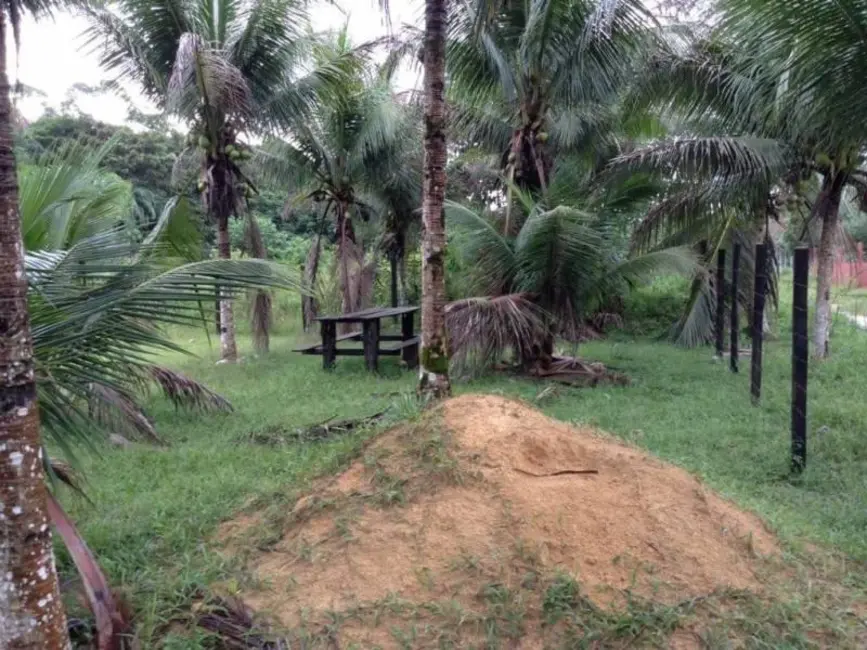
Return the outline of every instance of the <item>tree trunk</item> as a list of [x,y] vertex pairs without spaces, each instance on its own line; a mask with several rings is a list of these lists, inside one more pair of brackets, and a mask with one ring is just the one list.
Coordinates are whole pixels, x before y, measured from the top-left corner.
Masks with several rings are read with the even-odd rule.
[[444,202],[446,178],[445,167],[447,157],[445,127],[445,37],[447,28],[448,0],[426,0],[424,50],[425,132],[424,186],[423,191],[422,294],[422,319],[419,394],[422,398],[435,399],[450,395],[450,388],[445,313],[446,298],[444,268],[446,240],[445,235]]
[[[224,291],[220,303],[220,330],[221,362],[232,363],[237,362],[237,352],[233,306],[231,301]],[[228,216],[222,216],[217,219],[218,239],[218,255],[220,259],[231,259],[231,248],[228,224]]]
[[12,137],[10,90],[6,71],[5,10],[0,12],[0,494],[0,648],[19,650],[56,650],[69,648],[65,617],[55,568],[43,470],[43,458],[27,300],[27,282],[24,270],[24,255],[18,208],[18,189]]
[[401,255],[398,265],[399,283],[399,303],[402,305],[409,304],[409,298],[407,280],[406,255],[405,253]]
[[391,307],[398,307],[399,303],[398,286],[398,262],[396,254],[393,254],[389,256],[390,258],[390,291]]
[[337,251],[339,266],[339,277],[342,311],[348,313],[358,310],[360,302],[360,290],[363,270],[359,256],[353,225],[349,216],[347,203],[337,202]]
[[814,354],[817,359],[826,358],[830,352],[831,306],[831,282],[833,270],[835,238],[838,228],[840,202],[847,178],[847,173],[838,171],[825,176],[822,189],[816,201],[815,214],[821,219],[822,227],[820,242],[817,257],[817,277],[814,330]]
[[304,269],[304,286],[310,289],[311,295],[302,295],[302,319],[304,331],[307,331],[318,314],[318,307],[316,299],[314,295],[321,249],[321,234],[316,237],[309,250]]
[[[252,292],[253,298],[251,313],[251,331],[255,349],[258,354],[267,354],[270,350],[270,333],[273,323],[272,297],[269,291],[261,289],[257,289]],[[248,211],[246,217],[247,235],[251,250],[251,254],[254,258],[264,260],[268,259],[268,251],[257,222],[254,215]]]

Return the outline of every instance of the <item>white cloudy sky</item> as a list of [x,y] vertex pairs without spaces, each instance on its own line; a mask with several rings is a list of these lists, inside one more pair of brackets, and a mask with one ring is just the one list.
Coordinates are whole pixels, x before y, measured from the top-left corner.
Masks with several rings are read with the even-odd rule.
[[[58,13],[53,20],[45,20],[38,23],[28,19],[22,27],[22,46],[16,69],[14,52],[10,50],[10,77],[46,93],[47,97],[26,99],[19,102],[20,109],[28,119],[35,119],[42,112],[44,103],[57,107],[65,99],[68,89],[75,83],[97,85],[105,78],[95,55],[84,50],[81,35],[86,27],[86,20],[67,13]],[[348,20],[351,38],[358,43],[387,33],[382,15],[375,8],[375,0],[337,0],[340,8],[323,3],[311,11],[315,29],[337,28]],[[77,102],[81,109],[104,121],[116,123],[122,122],[126,114],[126,105],[118,97],[78,97]],[[393,26],[419,22],[421,17],[421,0],[390,0]],[[403,83],[414,84],[414,78],[406,78]],[[141,108],[149,108],[143,102]]]

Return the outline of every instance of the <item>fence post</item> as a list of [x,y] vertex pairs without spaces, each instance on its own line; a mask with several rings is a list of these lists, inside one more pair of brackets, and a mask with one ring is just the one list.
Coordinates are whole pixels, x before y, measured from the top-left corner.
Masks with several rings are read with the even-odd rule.
[[764,311],[767,280],[767,248],[765,244],[757,244],[755,251],[754,289],[752,319],[751,383],[751,398],[754,405],[758,404],[761,396]]
[[735,244],[733,248],[732,273],[731,280],[731,309],[730,332],[730,368],[732,372],[738,373],[739,341],[739,322],[738,307],[739,269],[741,248],[739,244]]
[[716,355],[721,359],[724,353],[725,335],[725,249],[719,249],[717,256],[716,295],[716,316],[715,320],[716,348]]
[[809,248],[796,248],[794,259],[793,322],[792,335],[792,406],[791,410],[792,462],[792,471],[799,474],[806,467],[807,455],[807,394],[809,341],[808,340],[808,300]]

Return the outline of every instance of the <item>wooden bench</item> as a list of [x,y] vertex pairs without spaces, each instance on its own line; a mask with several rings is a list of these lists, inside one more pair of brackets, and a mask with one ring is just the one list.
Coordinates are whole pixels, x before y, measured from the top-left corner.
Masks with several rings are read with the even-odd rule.
[[413,368],[417,367],[418,363],[418,354],[420,342],[420,337],[416,336],[405,340],[396,340],[396,342],[383,345],[380,346],[379,353],[383,355],[400,355],[403,361],[408,367]]
[[[414,333],[414,314],[419,308],[415,306],[385,308],[377,307],[352,313],[318,317],[321,327],[321,343],[295,348],[296,353],[322,355],[324,369],[332,368],[337,355],[354,356],[364,356],[367,368],[372,371],[378,371],[378,355],[399,356],[408,367],[416,367],[418,363],[420,340]],[[380,323],[381,319],[401,317],[400,334],[380,334]],[[362,330],[338,336],[337,325],[348,323],[361,323]],[[346,340],[361,341],[362,348],[337,348],[337,342]]]
[[[294,348],[293,351],[303,354],[314,355],[318,355],[322,354],[323,344],[321,341],[311,345]],[[352,332],[335,337],[335,342],[345,341],[346,340],[362,340],[362,332],[358,331],[356,332]]]

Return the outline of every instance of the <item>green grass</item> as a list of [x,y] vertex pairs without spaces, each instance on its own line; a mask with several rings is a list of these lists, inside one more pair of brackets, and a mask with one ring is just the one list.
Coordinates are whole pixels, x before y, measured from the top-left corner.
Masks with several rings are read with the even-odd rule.
[[[230,414],[204,414],[178,412],[162,400],[153,400],[150,412],[170,446],[160,449],[141,444],[128,450],[102,449],[98,456],[81,456],[81,469],[88,481],[85,489],[93,505],[69,494],[63,499],[114,584],[123,584],[141,616],[142,633],[147,639],[208,583],[226,576],[234,570],[206,544],[220,522],[246,506],[255,507],[254,499],[266,504],[317,475],[337,471],[355,455],[369,432],[360,432],[325,443],[277,445],[260,445],[238,441],[250,433],[278,425],[295,427],[322,422],[328,418],[370,415],[394,403],[398,415],[403,404],[395,394],[414,389],[414,374],[401,370],[393,360],[384,360],[381,378],[366,373],[361,358],[342,358],[336,372],[324,373],[319,358],[292,353],[295,335],[275,336],[272,355],[263,359],[248,358],[238,366],[215,365],[219,350],[209,348],[204,336],[191,337],[190,332],[180,332],[177,338],[201,358],[190,360],[173,357],[166,360],[230,399],[236,411]],[[243,336],[239,341],[244,353],[251,351],[250,340]]]
[[[227,396],[236,408],[234,414],[183,414],[155,397],[150,410],[170,447],[159,449],[142,445],[130,450],[105,449],[81,460],[91,504],[67,494],[63,500],[114,583],[122,585],[135,606],[145,647],[157,640],[174,617],[183,614],[193,597],[212,582],[238,576],[239,563],[220,557],[209,542],[219,523],[246,509],[285,503],[317,474],[337,472],[357,453],[369,432],[361,432],[323,443],[256,445],[242,440],[254,431],[316,423],[332,417],[366,416],[392,404],[395,417],[410,412],[415,373],[402,371],[392,359],[383,360],[381,377],[366,374],[360,358],[340,358],[336,372],[323,373],[320,359],[290,352],[298,338],[291,328],[274,338],[272,355],[261,359],[250,357],[238,366],[215,365],[217,354],[198,333],[178,332],[177,339],[201,358],[172,357],[165,360]],[[632,386],[577,390],[559,386],[545,392],[537,405],[553,417],[604,429],[696,473],[723,494],[761,515],[788,543],[817,542],[845,552],[857,560],[867,560],[867,405],[863,365],[867,358],[867,334],[840,322],[835,327],[831,361],[811,365],[809,397],[809,463],[800,480],[789,479],[790,334],[784,305],[777,339],[767,344],[762,406],[749,405],[749,360],[743,360],[741,373],[735,376],[706,349],[681,350],[662,342],[622,340],[583,345],[581,355],[602,361],[632,376]],[[495,392],[535,401],[546,385],[501,375],[455,384],[456,392]],[[848,579],[864,588],[866,572],[856,568]],[[241,350],[249,354],[250,341],[241,337]],[[61,554],[63,570],[69,574],[68,560]],[[176,640],[174,648],[195,647]]]
[[835,291],[833,301],[838,308],[851,314],[862,316],[867,315],[867,288],[839,288]]

